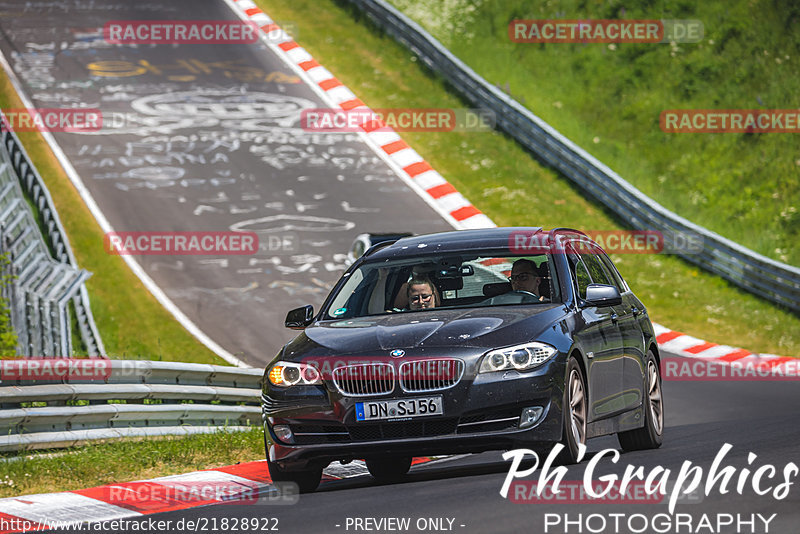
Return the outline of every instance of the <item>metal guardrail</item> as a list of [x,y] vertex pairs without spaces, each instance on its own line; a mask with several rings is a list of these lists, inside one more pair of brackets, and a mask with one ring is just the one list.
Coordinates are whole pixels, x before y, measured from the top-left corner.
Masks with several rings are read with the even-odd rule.
[[[0,120],[0,225],[0,253],[11,253],[11,265],[4,273],[16,276],[11,293],[12,325],[19,336],[18,353],[28,356],[70,356],[72,352],[69,301],[73,304],[82,340],[90,357],[103,357],[105,351],[91,312],[88,293],[84,283],[91,273],[79,269],[48,190],[15,133],[2,127],[4,120]],[[23,195],[23,187],[37,210],[49,243],[44,241]]]
[[12,326],[17,335],[17,353],[26,356],[46,354],[64,356],[71,354],[71,328],[68,309],[68,303],[78,292],[83,283],[90,275],[87,271],[74,269],[69,265],[52,259],[31,212],[9,162],[5,161],[0,148],[0,254],[7,254],[8,261],[2,264],[1,273],[7,277],[4,296],[9,304]]
[[633,228],[658,230],[663,233],[665,250],[678,250],[682,239],[688,237],[702,243],[698,250],[677,253],[683,258],[759,296],[800,312],[800,269],[768,258],[693,223],[668,210],[648,197],[509,96],[490,84],[455,56],[421,27],[383,0],[349,0],[382,29],[412,51],[432,70],[440,74],[474,106],[490,110],[495,114],[497,125],[544,162],[560,172],[593,196]]
[[30,380],[5,380],[0,383],[0,451],[24,450],[75,446],[95,440],[140,436],[176,435],[245,430],[262,421],[260,403],[262,370],[199,364],[144,361],[108,360],[102,362],[105,378],[87,379],[66,379],[58,383]]

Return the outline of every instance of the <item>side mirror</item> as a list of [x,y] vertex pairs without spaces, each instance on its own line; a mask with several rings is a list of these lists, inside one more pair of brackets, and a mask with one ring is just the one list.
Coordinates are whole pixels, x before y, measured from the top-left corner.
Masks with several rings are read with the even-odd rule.
[[618,305],[622,303],[622,299],[618,290],[615,286],[602,284],[590,284],[587,288],[585,302],[591,305],[601,307],[605,307]]
[[292,329],[302,330],[313,321],[314,313],[314,308],[310,304],[302,307],[294,309],[288,312],[285,321],[285,327]]

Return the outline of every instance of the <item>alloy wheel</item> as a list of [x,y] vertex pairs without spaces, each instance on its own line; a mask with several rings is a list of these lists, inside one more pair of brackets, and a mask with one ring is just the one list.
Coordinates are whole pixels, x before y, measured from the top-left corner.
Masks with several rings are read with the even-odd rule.
[[570,416],[571,428],[574,440],[576,444],[584,444],[586,431],[586,402],[582,378],[579,370],[573,369],[570,374],[569,385],[570,394],[569,398],[570,408]]
[[655,363],[651,359],[648,363],[648,375],[649,391],[648,391],[651,416],[654,430],[661,435],[663,428],[663,408],[660,377]]

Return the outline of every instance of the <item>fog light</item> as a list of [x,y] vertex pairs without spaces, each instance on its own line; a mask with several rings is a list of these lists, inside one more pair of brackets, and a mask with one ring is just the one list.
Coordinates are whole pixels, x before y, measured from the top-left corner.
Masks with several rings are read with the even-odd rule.
[[292,432],[289,426],[285,425],[277,425],[273,427],[273,431],[278,439],[284,442],[289,443],[294,443],[294,437]]
[[543,412],[543,407],[536,406],[538,407],[533,407],[525,408],[522,412],[520,419],[519,428],[522,429],[527,428],[532,426],[538,422]]

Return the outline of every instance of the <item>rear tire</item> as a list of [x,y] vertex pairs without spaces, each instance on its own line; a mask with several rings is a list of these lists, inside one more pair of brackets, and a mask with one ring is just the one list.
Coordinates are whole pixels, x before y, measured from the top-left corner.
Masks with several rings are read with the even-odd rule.
[[282,468],[275,463],[268,461],[268,468],[271,479],[275,482],[292,482],[298,485],[300,493],[310,493],[316,490],[321,481],[322,473],[322,468],[311,468],[300,470],[286,470]]
[[645,425],[641,428],[618,433],[618,440],[622,449],[627,452],[637,450],[654,449],[660,447],[663,441],[664,419],[664,408],[660,370],[652,351],[648,351],[647,357],[645,361],[645,392],[643,406],[645,414]]
[[368,459],[365,462],[370,473],[374,478],[380,481],[389,482],[400,480],[408,473],[412,461],[411,457]]
[[579,444],[585,445],[586,441],[587,402],[585,382],[581,369],[576,358],[572,355],[568,362],[562,411],[563,415],[562,436],[561,443],[565,446],[557,458],[563,464],[568,465],[577,463],[579,454]]

